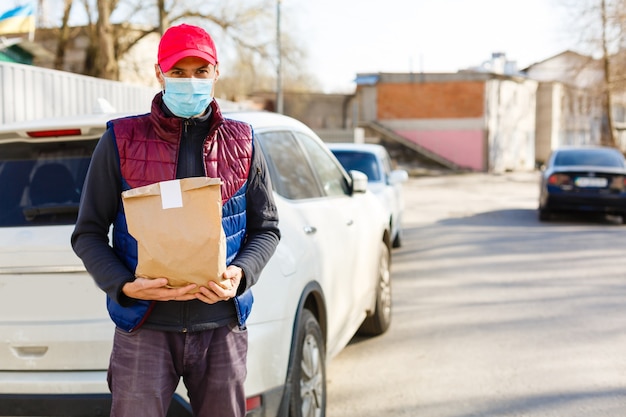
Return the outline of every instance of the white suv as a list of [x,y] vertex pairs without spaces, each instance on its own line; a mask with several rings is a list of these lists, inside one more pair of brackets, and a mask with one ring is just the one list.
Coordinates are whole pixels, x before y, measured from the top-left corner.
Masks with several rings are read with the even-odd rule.
[[365,173],[368,178],[368,188],[376,195],[388,210],[392,241],[392,246],[396,248],[401,246],[402,232],[402,220],[404,209],[404,197],[402,185],[408,178],[408,171],[401,169],[392,169],[393,165],[389,153],[383,145],[368,143],[332,143],[327,146],[346,170],[355,170]]
[[[384,209],[374,195],[367,191],[367,178],[359,172],[347,173],[319,138],[310,129],[294,119],[266,112],[225,113],[226,117],[251,122],[268,161],[280,218],[281,242],[254,289],[255,303],[248,323],[249,343],[247,391],[249,416],[324,416],[326,403],[326,362],[344,347],[357,331],[371,336],[384,333],[391,321],[390,232]],[[103,132],[106,120],[119,116],[104,114],[0,126],[0,415],[23,416],[107,416],[110,398],[105,379],[114,329],[105,309],[105,295],[97,288],[70,247],[70,237],[77,212],[81,188],[93,148]],[[191,416],[182,384],[167,416]]]

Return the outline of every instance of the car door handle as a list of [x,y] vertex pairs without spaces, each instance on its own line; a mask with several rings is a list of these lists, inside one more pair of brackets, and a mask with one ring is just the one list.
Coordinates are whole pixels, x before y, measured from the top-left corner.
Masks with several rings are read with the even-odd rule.
[[349,221],[348,219],[346,223],[348,227],[349,226],[350,226],[354,224],[354,223],[353,219],[349,219]]
[[306,234],[312,234],[316,233],[317,230],[316,227],[312,226],[305,226],[303,229]]
[[11,349],[14,355],[22,359],[34,359],[43,357],[48,351],[48,346],[12,346]]

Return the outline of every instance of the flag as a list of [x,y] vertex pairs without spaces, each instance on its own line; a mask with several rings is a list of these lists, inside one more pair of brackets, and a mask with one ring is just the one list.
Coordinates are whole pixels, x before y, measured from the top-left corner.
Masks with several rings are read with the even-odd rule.
[[35,18],[34,7],[28,4],[27,5],[19,6],[13,9],[7,11],[0,15],[0,34],[32,33],[35,29]]

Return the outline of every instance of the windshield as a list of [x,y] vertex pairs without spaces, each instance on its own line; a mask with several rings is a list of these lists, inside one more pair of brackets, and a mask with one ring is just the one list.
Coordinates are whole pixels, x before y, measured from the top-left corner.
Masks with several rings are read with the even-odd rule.
[[0,227],[16,226],[72,224],[76,221],[81,190],[96,140],[34,143],[28,142],[13,142],[0,145]]
[[560,150],[556,156],[554,162],[554,166],[594,166],[615,167],[624,168],[624,160],[618,152],[606,149],[587,149],[585,150]]
[[379,166],[374,155],[366,153],[347,151],[333,150],[333,152],[342,165],[347,170],[345,171],[356,170],[366,174],[369,182],[376,182],[381,181],[381,175]]

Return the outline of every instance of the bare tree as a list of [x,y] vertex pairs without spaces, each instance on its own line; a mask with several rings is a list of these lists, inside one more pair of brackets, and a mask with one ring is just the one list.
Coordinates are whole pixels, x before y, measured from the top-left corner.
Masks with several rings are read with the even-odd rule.
[[626,0],[573,0],[563,3],[574,13],[572,18],[573,32],[579,34],[581,47],[591,55],[597,57],[603,76],[599,83],[595,88],[599,95],[603,104],[605,119],[602,130],[601,143],[610,146],[617,146],[616,131],[614,117],[614,111],[615,97],[624,93],[625,87],[623,74],[625,69],[623,55],[623,49],[626,44],[626,39],[624,29],[626,22],[624,11]]
[[[228,36],[230,41],[261,56],[267,56],[267,43],[251,41],[261,39],[250,35],[251,28],[259,30],[258,23],[264,14],[268,15],[266,5],[269,0],[257,1],[251,6],[239,1],[237,6],[231,2],[213,1],[218,6],[208,7],[207,2],[193,1],[182,2],[159,0],[148,1],[142,0],[83,0],[82,4],[86,13],[88,21],[86,27],[90,44],[85,63],[85,72],[90,75],[116,80],[118,76],[117,62],[144,37],[152,33],[161,33],[172,24],[184,21],[194,21],[198,24],[212,27],[215,31],[219,31]],[[115,14],[117,22],[114,26],[112,16]],[[64,21],[63,26],[68,24]]]
[[[227,71],[222,71],[218,88],[224,98],[235,100],[240,96],[252,93],[271,92],[276,89],[277,64],[277,57],[269,52],[262,55],[253,53],[249,49],[239,46],[234,53],[236,59],[232,60],[232,64]],[[319,89],[319,85],[314,75],[308,69],[306,65],[307,57],[305,49],[299,46],[294,38],[288,33],[284,33],[282,37],[282,69],[281,74],[283,79],[282,83],[285,91],[294,92],[305,92]],[[266,50],[271,51],[272,44]]]
[[[221,84],[228,96],[239,95],[243,92],[271,89],[275,79],[276,57],[274,30],[275,20],[273,4],[276,0],[231,0],[227,1],[182,0],[81,0],[79,4],[83,7],[87,20],[82,32],[88,39],[83,69],[85,74],[113,80],[119,79],[120,72],[118,62],[148,35],[156,33],[161,34],[171,25],[183,22],[193,23],[205,27],[217,40],[220,60],[232,63]],[[283,38],[283,59],[285,70],[285,85],[305,89],[307,84],[316,85],[301,65],[306,55],[288,33]],[[62,17],[56,63],[57,69],[62,67],[66,45],[71,39],[68,23],[70,0],[64,0],[66,7]]]

